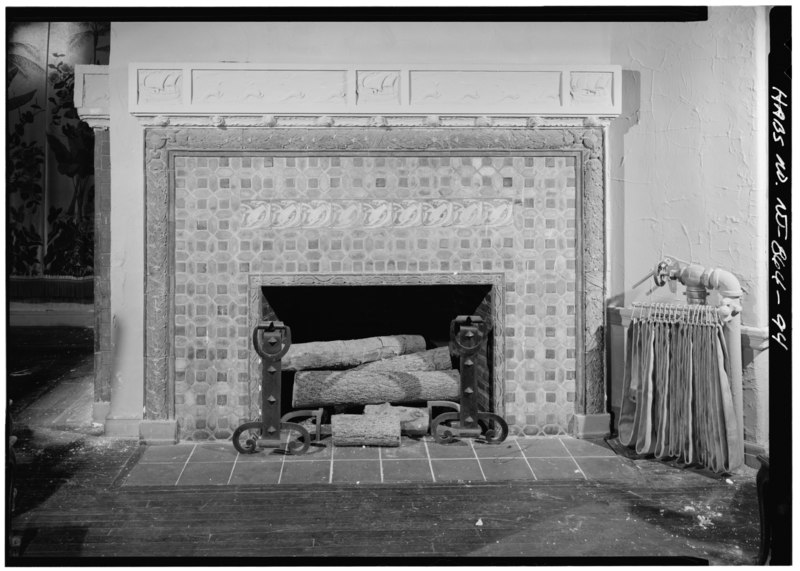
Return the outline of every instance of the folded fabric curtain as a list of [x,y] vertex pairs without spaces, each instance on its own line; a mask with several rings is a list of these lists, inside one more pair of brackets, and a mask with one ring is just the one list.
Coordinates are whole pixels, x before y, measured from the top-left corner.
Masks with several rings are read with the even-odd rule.
[[715,472],[730,472],[743,464],[743,450],[738,434],[729,378],[729,363],[722,326],[712,308],[677,311],[656,312],[633,318],[628,329],[625,367],[619,425],[619,438],[622,444],[634,448],[638,454],[652,455],[659,459],[673,459],[685,465],[701,465]]

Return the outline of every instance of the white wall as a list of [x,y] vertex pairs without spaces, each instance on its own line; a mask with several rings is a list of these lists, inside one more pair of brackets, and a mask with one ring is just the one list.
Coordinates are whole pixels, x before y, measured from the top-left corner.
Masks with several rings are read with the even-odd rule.
[[[612,246],[609,258],[612,274],[611,296],[625,294],[625,302],[644,301],[652,280],[633,292],[628,289],[666,255],[734,272],[747,292],[743,300],[743,324],[758,327],[767,326],[766,235],[766,182],[765,177],[766,117],[758,98],[766,88],[765,8],[710,7],[708,22],[684,23],[616,24],[613,35],[611,61],[625,69],[624,114],[611,126],[611,188]],[[653,298],[672,298],[665,286]]]

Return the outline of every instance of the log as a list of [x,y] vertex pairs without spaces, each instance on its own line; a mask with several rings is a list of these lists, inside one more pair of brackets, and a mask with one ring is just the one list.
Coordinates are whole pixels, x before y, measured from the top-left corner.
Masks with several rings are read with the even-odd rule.
[[383,372],[347,370],[345,371],[303,371],[296,373],[293,388],[292,406],[300,408],[310,406],[328,406],[340,404],[367,404],[421,402],[432,400],[459,400],[460,377],[458,370],[436,371]]
[[426,346],[424,338],[418,335],[395,335],[360,339],[319,342],[298,343],[290,346],[289,350],[282,360],[282,370],[287,371],[297,371],[311,369],[343,369],[358,366],[370,362],[406,354],[424,351]]
[[398,447],[400,443],[401,431],[399,417],[395,414],[367,415],[340,414],[331,416],[332,424],[332,439],[334,446],[383,446]]
[[449,348],[446,346],[429,350],[380,360],[358,366],[354,370],[380,372],[396,372],[419,371],[448,370],[453,368]]
[[429,417],[427,409],[423,408],[402,406],[394,406],[388,403],[384,403],[380,405],[366,405],[364,408],[364,415],[382,415],[389,414],[398,416],[400,422],[401,434],[412,436],[418,436],[427,434],[429,430]]

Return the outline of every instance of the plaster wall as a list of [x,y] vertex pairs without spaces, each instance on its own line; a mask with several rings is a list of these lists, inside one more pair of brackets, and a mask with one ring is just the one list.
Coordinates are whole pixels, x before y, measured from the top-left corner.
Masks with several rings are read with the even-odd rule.
[[682,294],[672,295],[666,286],[647,296],[652,280],[632,291],[629,287],[646,274],[666,255],[735,273],[746,293],[743,299],[743,325],[764,328],[767,324],[765,135],[766,117],[761,100],[766,88],[766,9],[759,7],[710,7],[708,22],[678,23],[614,24],[611,61],[623,66],[623,114],[610,126],[611,180],[610,216],[613,236],[608,260],[612,276],[610,293],[620,305],[638,301],[684,301]]

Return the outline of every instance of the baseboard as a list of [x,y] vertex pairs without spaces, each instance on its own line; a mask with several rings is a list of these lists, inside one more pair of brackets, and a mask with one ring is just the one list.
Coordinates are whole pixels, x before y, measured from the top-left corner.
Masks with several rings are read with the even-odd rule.
[[139,438],[139,427],[142,421],[141,419],[129,418],[106,418],[104,436],[115,438]]
[[142,443],[150,445],[159,445],[176,444],[178,441],[178,428],[176,420],[142,420],[139,426],[139,436]]
[[600,413],[598,414],[575,414],[572,423],[570,430],[574,437],[582,439],[598,439],[607,437],[610,433],[611,417],[610,413]]
[[110,411],[110,402],[94,402],[92,409],[92,419],[93,423],[104,424],[106,423],[107,417]]
[[766,447],[752,442],[745,441],[744,446],[745,460],[745,464],[750,467],[756,469],[760,468],[761,464],[757,459],[757,456],[762,455],[767,455],[768,453]]

